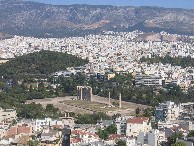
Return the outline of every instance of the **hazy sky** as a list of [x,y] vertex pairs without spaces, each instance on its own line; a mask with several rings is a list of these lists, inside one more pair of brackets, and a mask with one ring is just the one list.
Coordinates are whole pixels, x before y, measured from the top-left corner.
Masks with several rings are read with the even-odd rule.
[[39,2],[43,3],[56,4],[62,5],[61,4],[65,5],[74,4],[82,4],[99,5],[108,5],[125,6],[157,6],[161,7],[178,8],[185,8],[194,9],[194,0],[30,0],[33,1]]

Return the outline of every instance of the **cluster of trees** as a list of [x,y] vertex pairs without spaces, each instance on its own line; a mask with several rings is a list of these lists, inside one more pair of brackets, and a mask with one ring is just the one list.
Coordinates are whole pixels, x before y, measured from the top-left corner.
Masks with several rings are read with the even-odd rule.
[[182,142],[175,142],[177,143],[170,145],[173,146],[186,146],[186,144]]
[[126,143],[127,142],[123,140],[119,140],[116,142],[116,146],[127,146]]
[[176,146],[185,146],[185,144],[183,143],[176,142],[177,139],[179,139],[183,138],[183,134],[181,133],[177,133],[175,132],[174,134],[169,137],[168,136],[168,140],[167,145],[169,146],[173,146],[171,145]]
[[91,114],[86,114],[80,115],[82,114],[75,115],[72,113],[70,113],[73,117],[76,116],[76,120],[75,123],[78,124],[97,124],[97,121],[104,120],[114,120],[122,115],[120,114],[114,114],[112,117],[107,115],[108,114],[106,114],[102,112],[99,112]]
[[105,120],[110,120],[113,118],[109,116],[104,113],[100,112],[92,114],[77,115],[75,123],[78,124],[96,124],[98,120],[102,120],[100,119]]
[[190,137],[194,137],[194,130],[191,130],[187,136]]
[[[166,144],[166,145],[171,146],[185,146],[187,145],[183,142],[177,142],[177,139],[183,139],[183,137],[184,137],[182,133],[176,133],[176,132],[173,134],[169,137],[168,136],[168,140]],[[191,130],[187,136],[188,137],[193,137],[194,135],[194,130]]]
[[[33,103],[29,104],[23,104],[28,100],[36,99],[51,98],[62,95],[67,92],[69,94],[74,95],[75,93],[76,85],[74,84],[71,85],[71,81],[68,81],[64,78],[60,78],[64,88],[60,89],[61,88],[54,89],[50,86],[44,87],[44,84],[41,82],[38,83],[38,88],[33,88],[32,86],[28,87],[25,84],[33,83],[33,78],[35,77],[40,79],[42,78],[49,78],[50,74],[60,70],[64,70],[68,67],[72,67],[81,66],[89,62],[88,61],[66,53],[55,52],[49,51],[43,51],[42,51],[29,54],[18,57],[14,59],[10,59],[10,61],[4,64],[0,65],[0,76],[3,76],[5,78],[0,79],[0,107],[5,108],[15,108],[17,111],[19,117],[28,118],[38,118],[51,117],[55,118],[59,117],[61,113],[60,113],[58,109],[53,107],[50,105],[47,106],[46,109],[41,106],[43,105]],[[75,80],[82,83],[83,80],[77,77],[76,75]],[[9,86],[7,82],[10,78],[12,82]],[[24,81],[20,86],[18,83],[18,81]],[[68,79],[71,80],[71,78]]]
[[116,77],[108,81],[100,81],[93,79],[89,80],[88,84],[93,88],[93,94],[97,94],[101,96],[108,97],[108,92],[112,93],[111,94],[111,98],[118,99],[119,97],[119,93],[123,94],[122,95],[122,100],[127,101],[143,104],[154,106],[157,105],[162,102],[170,100],[175,102],[178,103],[183,102],[194,101],[194,89],[190,88],[187,93],[183,92],[179,86],[175,85],[174,84],[165,86],[162,88],[157,88],[150,86],[142,86],[138,87],[134,86],[134,82],[132,76],[129,74],[123,74],[121,75],[117,74]]
[[[36,118],[40,118],[49,117],[58,118],[61,114],[58,108],[53,107],[53,105],[47,105],[45,109],[41,104],[30,103],[32,104],[25,104],[26,100],[33,98],[33,99],[36,98],[36,93],[40,93],[42,97],[44,95],[42,91],[37,90],[31,91],[27,91],[24,89],[23,89],[21,85],[17,85],[17,84],[9,88],[4,88],[4,90],[0,92],[0,107],[5,108],[15,108],[17,112],[19,117],[24,118],[32,118],[32,119]],[[47,95],[46,94],[43,98],[47,97]],[[31,94],[34,94],[34,96],[31,96]]]
[[160,63],[166,64],[170,64],[174,66],[180,66],[184,68],[187,67],[192,66],[190,67],[194,67],[194,59],[192,58],[190,57],[192,56],[182,57],[183,58],[179,57],[172,57],[168,55],[164,56],[166,57],[155,56],[152,58],[148,58],[142,57],[140,60],[140,62],[147,62],[149,64],[158,63],[162,62]]
[[179,86],[173,84],[171,85],[164,86],[163,88],[159,89],[154,87],[148,86],[144,86],[138,87],[134,86],[134,81],[131,74],[116,74],[115,78],[106,81],[96,80],[96,79],[92,77],[89,80],[85,75],[81,74],[76,74],[78,75],[73,75],[68,78],[60,77],[58,78],[58,82],[60,85],[57,90],[57,92],[64,93],[66,94],[64,95],[76,95],[76,87],[80,85],[86,85],[91,86],[93,90],[93,94],[105,97],[109,97],[108,96],[109,91],[111,94],[111,98],[118,99],[121,92],[122,96],[122,100],[137,103],[149,105],[153,106],[157,105],[162,102],[170,100],[175,102],[178,103],[183,102],[194,101],[194,89],[190,88],[187,93],[183,92]]
[[[89,79],[83,74],[77,74],[66,78],[62,76],[58,77],[55,84],[61,84],[55,90],[49,87],[44,88],[41,82],[37,89],[29,89],[22,85],[24,84],[18,85],[16,82],[12,87],[6,88],[6,87],[4,82],[0,80],[0,90],[3,89],[0,93],[0,106],[4,108],[11,108],[16,107],[20,116],[25,117],[45,117],[43,108],[38,106],[42,105],[31,105],[35,108],[43,111],[40,115],[36,112],[29,115],[23,113],[29,108],[33,108],[28,105],[25,105],[26,100],[30,99],[52,98],[56,96],[72,95],[76,95],[76,87],[80,85],[90,85],[93,89],[93,94],[99,95],[101,96],[108,97],[108,92],[112,93],[111,94],[111,98],[118,99],[120,92],[122,95],[122,100],[127,101],[155,106],[159,103],[169,100],[174,101],[177,103],[183,102],[194,101],[194,89],[189,89],[187,93],[182,92],[181,87],[174,85],[169,85],[162,89],[158,89],[151,87],[146,86],[138,87],[133,86],[133,79],[131,74],[116,74],[115,78],[108,81],[103,81],[97,80],[93,78]],[[77,123],[86,123],[91,124],[96,123],[97,119],[95,116],[91,117],[90,115],[82,115],[84,116],[79,115],[78,118]],[[149,109],[144,111],[144,115],[149,117],[152,115],[152,111]],[[50,83],[54,79],[50,78]],[[21,110],[20,111],[21,107],[26,110]],[[138,116],[138,111],[136,111]]]
[[30,104],[25,104],[20,106],[22,107],[17,107],[17,116],[21,118],[34,119],[40,118],[44,118],[48,117],[56,119],[60,117],[61,115],[62,117],[62,115],[58,108],[56,108],[51,104],[47,104],[46,108],[45,108],[40,104],[35,104],[34,102]]
[[27,144],[29,146],[39,146],[39,141],[35,140],[29,140]]
[[[71,75],[70,77],[59,76],[56,81],[57,84],[61,84],[60,85],[57,89],[56,91],[59,95],[63,93],[64,95],[68,95],[75,96],[77,93],[77,86],[86,85],[87,83],[87,79],[85,75],[79,73],[75,75]],[[52,78],[51,80],[53,80]]]
[[99,130],[95,133],[102,139],[107,140],[110,134],[116,134],[117,130],[117,127],[116,126],[112,124],[113,125],[110,125],[104,129],[97,129]]
[[13,59],[12,59],[4,64],[0,65],[0,76],[8,76],[8,77],[12,76],[16,76],[35,75],[41,75],[43,74],[48,75],[57,71],[65,70],[68,67],[75,67],[83,65],[89,62],[88,61],[66,53],[55,52],[53,51],[48,51],[42,50],[42,51],[29,54],[17,57]]
[[23,103],[27,100],[36,99],[51,98],[57,96],[55,90],[50,86],[44,87],[44,85],[43,83],[39,83],[38,86],[38,88],[32,88],[30,85],[30,88],[29,88],[22,83],[23,84],[19,85],[16,83],[8,87],[3,79],[1,79],[0,82],[0,90],[0,95],[2,95],[2,97],[7,97],[1,99],[9,100],[8,96],[9,97],[11,98],[17,99],[18,102]]

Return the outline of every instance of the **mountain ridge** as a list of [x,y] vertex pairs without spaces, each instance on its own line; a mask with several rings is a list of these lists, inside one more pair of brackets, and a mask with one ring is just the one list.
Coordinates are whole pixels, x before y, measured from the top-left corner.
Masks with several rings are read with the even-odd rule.
[[0,32],[3,32],[14,35],[19,35],[41,37],[56,37],[75,36],[84,35],[92,33],[99,33],[103,31],[131,31],[135,29],[148,32],[155,31],[153,32],[166,31],[172,33],[185,34],[194,35],[194,9],[169,8],[153,7],[144,6],[140,7],[124,6],[98,5],[57,5],[45,4],[36,2],[16,0],[11,0],[7,1],[3,0],[4,1],[0,1]]

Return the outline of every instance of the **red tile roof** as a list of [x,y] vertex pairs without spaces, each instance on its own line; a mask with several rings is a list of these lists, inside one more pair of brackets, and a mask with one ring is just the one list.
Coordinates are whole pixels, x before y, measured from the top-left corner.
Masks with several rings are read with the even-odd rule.
[[84,141],[80,138],[71,138],[71,143],[78,143]]
[[113,134],[109,135],[109,138],[107,139],[112,140],[118,139],[124,136],[117,134]]
[[149,120],[149,118],[147,117],[135,117],[133,118],[129,118],[127,121],[127,123],[139,124],[143,124],[143,122],[148,122]]

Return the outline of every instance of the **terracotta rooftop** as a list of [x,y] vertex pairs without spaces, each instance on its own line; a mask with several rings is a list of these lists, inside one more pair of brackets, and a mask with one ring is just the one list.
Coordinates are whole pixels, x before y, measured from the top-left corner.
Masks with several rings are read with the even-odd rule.
[[117,134],[113,134],[109,135],[109,138],[107,139],[112,140],[118,139],[124,136]]
[[71,143],[78,143],[84,141],[80,138],[71,138]]
[[142,124],[144,123],[142,122],[148,122],[149,120],[149,118],[147,117],[135,117],[133,118],[129,118],[127,121],[127,123]]

